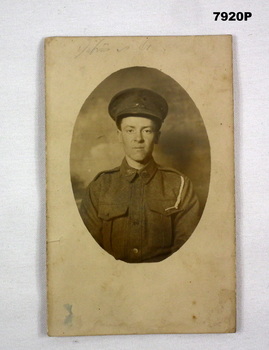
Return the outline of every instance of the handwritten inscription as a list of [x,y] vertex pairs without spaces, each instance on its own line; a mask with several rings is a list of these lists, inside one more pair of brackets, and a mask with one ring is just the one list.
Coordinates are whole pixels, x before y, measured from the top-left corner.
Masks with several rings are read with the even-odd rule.
[[[130,45],[125,45],[114,47],[103,38],[103,39],[98,40],[95,44],[90,43],[86,45],[80,45],[76,54],[75,59],[84,54],[90,55],[102,53],[111,51],[112,52],[113,50],[119,53],[126,51],[130,49]],[[148,51],[152,46],[149,41],[149,39],[144,39],[137,47],[137,49],[143,51]]]

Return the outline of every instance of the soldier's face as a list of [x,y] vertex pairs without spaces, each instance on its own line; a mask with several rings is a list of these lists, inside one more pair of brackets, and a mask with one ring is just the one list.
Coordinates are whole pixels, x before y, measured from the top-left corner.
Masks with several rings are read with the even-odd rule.
[[121,126],[121,130],[118,130],[119,139],[123,146],[126,156],[132,160],[139,163],[146,164],[150,158],[152,154],[154,146],[158,141],[160,133],[157,129],[155,124],[153,120],[147,118],[141,117],[136,117],[130,116],[122,119]]

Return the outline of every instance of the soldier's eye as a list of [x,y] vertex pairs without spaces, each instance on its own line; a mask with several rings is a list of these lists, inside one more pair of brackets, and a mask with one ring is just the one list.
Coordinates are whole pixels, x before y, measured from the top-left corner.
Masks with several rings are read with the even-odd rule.
[[134,131],[134,129],[126,129],[126,132],[129,133],[133,133]]

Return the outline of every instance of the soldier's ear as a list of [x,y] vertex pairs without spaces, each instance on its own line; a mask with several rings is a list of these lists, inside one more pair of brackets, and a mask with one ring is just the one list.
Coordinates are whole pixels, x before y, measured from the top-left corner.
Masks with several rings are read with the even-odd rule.
[[117,130],[117,134],[118,140],[121,144],[122,142],[122,131],[118,129]]
[[158,144],[161,133],[160,131],[157,131],[155,135],[155,144]]

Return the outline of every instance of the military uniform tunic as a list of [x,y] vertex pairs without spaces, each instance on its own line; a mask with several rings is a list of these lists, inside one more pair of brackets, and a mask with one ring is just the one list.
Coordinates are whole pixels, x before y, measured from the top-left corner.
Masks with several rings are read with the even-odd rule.
[[186,176],[175,170],[161,167],[152,159],[144,168],[139,171],[130,167],[124,158],[120,167],[98,174],[88,187],[80,209],[81,216],[86,226],[99,245],[116,258],[130,263],[151,262],[161,261],[179,249],[188,239],[197,225],[199,218],[199,204],[190,181]]

